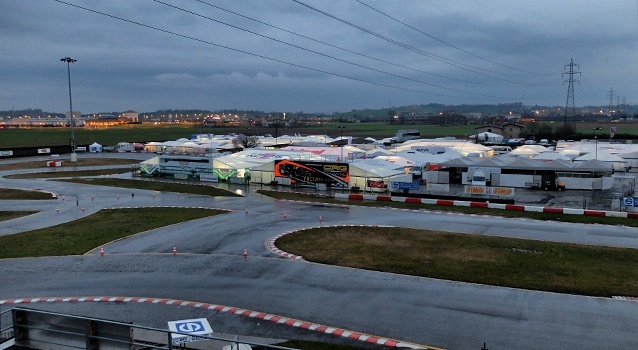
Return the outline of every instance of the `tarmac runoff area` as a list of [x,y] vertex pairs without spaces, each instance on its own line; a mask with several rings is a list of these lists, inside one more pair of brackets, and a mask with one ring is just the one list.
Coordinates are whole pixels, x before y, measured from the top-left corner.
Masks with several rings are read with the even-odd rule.
[[[32,262],[33,267],[16,266],[14,263],[11,268],[22,272],[23,277],[16,279],[16,282],[26,282],[26,289],[10,288],[8,284],[0,286],[1,295],[7,298],[9,295],[12,299],[5,299],[0,305],[10,307],[12,305],[21,305],[30,307],[37,304],[53,311],[90,315],[108,319],[128,319],[127,317],[134,313],[136,317],[145,317],[146,308],[169,308],[175,319],[192,318],[192,313],[211,312],[216,321],[221,321],[221,318],[227,319],[225,323],[234,325],[227,331],[224,328],[224,333],[232,334],[234,329],[238,334],[251,334],[250,329],[275,327],[268,335],[274,338],[286,338],[289,334],[291,339],[301,335],[302,338],[319,341],[338,338],[346,341],[365,342],[365,344],[379,344],[370,340],[394,341],[396,344],[409,344],[416,348],[432,348],[427,346],[400,341],[397,339],[381,338],[376,336],[303,320],[305,313],[300,313],[300,318],[288,318],[280,315],[295,314],[286,312],[278,312],[276,309],[272,315],[257,310],[268,310],[273,304],[263,300],[256,300],[254,310],[242,309],[230,306],[189,301],[188,300],[220,301],[227,305],[241,305],[240,302],[227,302],[218,297],[227,295],[221,292],[193,292],[188,295],[179,295],[179,289],[173,291],[170,284],[164,287],[167,289],[156,289],[154,293],[147,293],[149,286],[137,287],[133,292],[108,293],[117,296],[103,297],[86,296],[87,295],[95,295],[114,281],[123,281],[125,276],[137,273],[137,268],[130,266],[130,262],[143,259],[142,256],[149,257],[149,261],[156,258],[149,254],[133,255],[133,254],[117,254],[114,249],[124,249],[116,245],[112,248],[109,245],[102,260],[98,251],[93,251],[91,257],[63,257],[59,259],[61,262],[56,264],[57,258],[47,259],[43,261],[53,263],[54,267],[43,266],[41,268],[34,265],[42,264],[42,261]],[[406,304],[414,305],[420,311],[426,311],[433,316],[422,316],[408,313],[407,316],[421,321],[429,319],[431,322],[435,315],[446,316],[435,321],[451,325],[434,328],[442,330],[440,335],[434,332],[432,334],[439,337],[434,343],[440,345],[441,343],[450,348],[458,348],[440,340],[450,336],[453,333],[477,343],[479,348],[485,338],[490,348],[496,346],[494,339],[519,339],[523,334],[515,336],[508,333],[519,330],[518,326],[534,325],[536,332],[543,328],[543,324],[554,325],[554,322],[549,322],[555,318],[564,318],[579,324],[579,317],[564,317],[578,310],[583,309],[583,313],[599,315],[597,313],[603,311],[603,316],[598,316],[595,320],[587,321],[596,323],[597,327],[589,328],[589,326],[578,325],[572,329],[579,332],[590,329],[594,337],[598,333],[595,331],[604,322],[612,321],[613,325],[616,320],[632,321],[633,317],[626,314],[621,309],[633,308],[632,302],[623,303],[623,306],[609,300],[567,296],[487,287],[447,283],[443,281],[428,281],[424,283],[412,278],[391,277],[392,283],[388,284],[388,288],[378,286],[384,283],[389,277],[367,272],[344,270],[338,273],[342,274],[343,282],[353,280],[358,282],[354,284],[365,286],[363,276],[359,281],[355,275],[364,275],[369,277],[371,274],[378,278],[379,284],[375,281],[369,285],[379,288],[375,293],[387,291],[399,294],[399,300],[409,294],[401,294],[416,288],[420,288],[419,291],[430,298],[419,296],[414,299],[408,298],[405,300],[410,301]],[[263,245],[267,238],[276,235],[277,232],[289,232],[296,227],[287,227],[284,223],[295,223],[294,226],[307,227],[319,223],[320,226],[331,226],[333,223],[343,223],[343,222],[367,222],[363,213],[369,211],[363,208],[331,209],[329,206],[318,206],[315,202],[312,206],[302,206],[295,203],[284,203],[284,201],[278,203],[261,197],[254,192],[259,186],[228,185],[229,189],[244,189],[246,197],[241,199],[226,199],[226,198],[204,199],[182,194],[181,200],[172,193],[160,193],[157,198],[151,198],[151,192],[137,191],[134,202],[130,197],[126,200],[141,207],[155,204],[175,204],[178,199],[181,201],[178,204],[196,207],[202,203],[204,206],[226,207],[233,210],[234,214],[228,214],[231,217],[242,222],[245,215],[272,222],[268,228],[271,234],[258,240],[251,239],[253,246],[248,248],[250,256],[258,256],[260,259],[254,261],[248,276],[236,281],[230,278],[237,278],[234,276],[221,276],[227,278],[227,283],[243,284],[264,277],[256,272],[261,267],[263,269],[264,264],[272,262],[280,264],[284,259],[272,258],[271,250],[267,252],[265,250],[269,248]],[[42,187],[43,181],[17,180],[28,188],[30,183],[40,187],[54,188],[54,192],[65,193],[65,186],[74,186],[73,191],[80,193],[80,199],[87,204],[87,215],[104,207],[110,207],[121,199],[115,199],[116,190],[112,188],[97,189],[97,187],[78,186],[71,184],[58,185],[59,183],[51,182]],[[312,276],[306,278],[309,282],[317,270],[317,276],[324,273],[322,266],[307,266],[312,264],[297,264],[293,262],[281,265],[287,274],[292,270],[298,273],[290,273],[290,277],[279,281],[287,282],[284,288],[292,287],[294,289],[300,285],[297,278],[310,273]],[[233,245],[229,240],[236,239],[236,235],[243,233],[238,230],[230,232],[220,237],[221,249],[216,249],[206,261],[218,261],[231,247],[239,259],[244,260],[239,256],[246,242]],[[58,295],[76,295],[71,287],[62,288],[62,282],[56,281],[58,276],[44,277],[47,272],[36,274],[42,268],[50,273],[63,271],[63,276],[69,275],[76,279],[70,280],[72,286],[80,287],[76,292],[81,295],[85,295],[83,302],[73,300],[74,298],[33,298],[33,296],[49,294]],[[465,329],[462,331],[452,325],[462,325],[461,321],[465,319],[485,321],[487,324],[507,325],[505,332],[501,329],[492,332],[489,328],[481,327],[481,334],[474,334],[474,326],[459,327]],[[85,215],[76,206],[76,203],[61,204],[62,213],[58,214],[55,213],[56,204],[38,204],[42,206],[48,205],[50,218],[57,218],[67,214],[75,218]],[[540,305],[536,303],[540,301],[541,305],[552,305],[544,308],[550,314],[553,307],[563,310],[562,305],[579,304],[572,308],[564,308],[569,311],[560,315],[548,315],[546,320],[543,316],[537,316],[532,309],[519,308],[521,305]],[[349,297],[355,297],[346,303],[339,304],[345,310],[350,310],[350,305],[355,304],[353,310],[366,311],[361,309],[365,303],[358,292],[365,288],[353,288],[354,294],[348,294]],[[322,282],[316,285],[312,283],[303,286],[310,287],[319,291],[324,298],[327,295],[338,295],[333,293],[335,283]],[[413,214],[411,216],[395,216],[395,213],[387,217],[394,220],[390,225],[408,224],[412,220],[412,223],[420,223],[423,218]],[[481,295],[486,294],[492,298],[486,297],[481,303],[486,305],[471,304],[452,305],[452,301],[478,298],[471,295]],[[460,216],[459,220],[452,221],[434,216],[427,216],[432,219],[432,224],[467,225]],[[197,254],[186,254],[186,247],[178,246],[177,260],[181,260],[180,255],[184,258],[184,262],[196,261],[198,258]],[[374,322],[383,325],[370,333],[382,334],[384,330],[391,329],[386,326],[395,319],[381,320]],[[144,266],[144,270],[152,271],[154,276],[161,278],[159,272],[171,273],[167,270],[160,270],[160,263],[157,262],[158,266]],[[77,278],[90,276],[87,273],[97,266],[101,273],[97,274],[95,280],[87,279],[78,282]],[[626,348],[635,342],[626,337],[618,336],[615,339],[622,339],[624,343],[620,344],[616,341],[613,345],[625,345],[616,348]],[[505,222],[503,225],[519,227],[517,225],[521,225],[519,231],[537,223],[523,222],[514,226],[512,221]],[[280,293],[290,298],[286,292],[276,290],[270,294],[265,290],[265,296],[260,298],[267,299]],[[446,284],[441,291],[431,292],[426,289],[431,287],[426,285]],[[597,228],[596,231],[604,231],[603,234],[595,238],[612,237],[612,232],[605,228]],[[140,252],[151,252],[143,249],[150,249],[150,247],[142,246],[140,242],[132,242]],[[43,276],[44,282],[27,282],[30,276]],[[512,307],[504,316],[499,308],[501,303]],[[565,332],[548,328],[547,333],[563,336]],[[219,271],[227,271],[227,267],[211,270],[209,276],[216,276]],[[633,237],[633,232],[626,229],[623,233],[628,241]],[[315,318],[321,307],[307,314],[309,318]],[[547,224],[556,227],[556,230],[566,230],[567,225]],[[112,276],[105,276],[105,282],[100,282],[102,273],[115,272]],[[430,336],[424,338],[412,335],[405,338],[424,339],[423,342],[429,342]],[[324,222],[317,222],[316,212],[323,213]],[[485,227],[489,227],[488,234],[493,234],[496,229],[494,224]],[[153,298],[134,297],[135,295],[155,294]],[[109,259],[109,255],[122,259],[120,264],[115,264],[115,259]],[[96,203],[92,204],[92,200],[88,197],[94,190]],[[149,313],[148,322],[153,322],[153,315],[158,315],[158,313]],[[383,311],[382,315],[395,315],[392,310]],[[260,198],[259,201],[251,201],[249,205],[244,203],[244,200]],[[281,211],[288,214],[287,220],[282,220]],[[269,281],[263,286],[266,289],[274,286]],[[162,256],[169,256],[171,260],[169,247]],[[160,286],[160,281],[151,281],[153,286]],[[351,320],[356,317],[344,314],[345,319]],[[157,296],[170,296],[175,299],[157,298]],[[250,208],[250,214],[244,214],[244,208]],[[281,254],[278,255],[295,260],[296,258]],[[96,284],[92,287],[86,287],[81,284]],[[140,275],[142,278],[150,277],[151,274]],[[18,296],[30,296],[24,299],[17,299]],[[560,233],[550,231],[553,237]],[[472,227],[480,223],[472,221]],[[246,235],[248,238],[255,238],[255,235]],[[358,325],[353,328],[367,329]],[[345,321],[342,325],[348,325],[352,323]],[[260,244],[264,251],[258,251]],[[154,235],[154,240],[162,237]],[[71,272],[61,268],[71,268]],[[326,268],[327,271],[333,271],[333,268]],[[272,277],[270,274],[263,272],[264,275]],[[320,300],[322,299],[313,297],[309,299]],[[521,206],[511,207],[518,210]],[[59,293],[51,293],[53,290],[57,290]],[[391,346],[392,343],[387,343],[385,346]],[[59,289],[51,289],[51,285]],[[331,324],[331,320],[323,324]],[[154,253],[158,248],[153,247]],[[5,272],[4,276],[11,276]],[[290,305],[294,306],[296,304],[291,302]],[[290,307],[289,310],[294,310],[294,307]],[[218,186],[223,189],[225,185]],[[68,187],[66,190],[68,200]],[[510,296],[504,298],[503,294]],[[295,207],[297,212],[292,212]],[[91,192],[85,190],[91,188]],[[526,205],[522,205],[524,211]],[[302,270],[299,267],[305,265]],[[412,311],[406,308],[404,311]],[[270,317],[266,323],[266,317]],[[147,324],[135,321],[139,324]],[[614,327],[622,330],[622,327]],[[324,333],[316,330],[324,330]],[[416,304],[411,303],[418,300]],[[233,293],[232,288],[229,294]],[[262,293],[258,290],[255,293]],[[182,296],[185,300],[179,299]],[[605,314],[609,310],[609,315]],[[608,326],[608,331],[612,326]],[[403,286],[406,283],[410,285]]]

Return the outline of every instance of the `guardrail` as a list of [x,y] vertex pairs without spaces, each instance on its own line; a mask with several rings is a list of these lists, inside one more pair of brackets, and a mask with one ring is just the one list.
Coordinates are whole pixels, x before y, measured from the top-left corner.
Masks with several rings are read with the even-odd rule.
[[[0,319],[5,318],[10,314],[12,319],[11,325],[3,327],[0,323],[0,334],[7,336],[0,340],[0,349],[7,348],[6,344],[14,345],[34,349],[41,349],[62,350],[66,349],[107,350],[129,350],[133,349],[170,350],[177,348],[185,349],[184,343],[174,344],[174,334],[193,338],[193,334],[177,332],[127,323],[47,311],[18,307],[0,312]],[[250,349],[246,346],[258,346],[263,349],[293,350],[297,349],[253,342],[214,336],[196,335],[197,340],[212,340],[220,342],[219,348],[224,344],[228,344],[231,349]]]

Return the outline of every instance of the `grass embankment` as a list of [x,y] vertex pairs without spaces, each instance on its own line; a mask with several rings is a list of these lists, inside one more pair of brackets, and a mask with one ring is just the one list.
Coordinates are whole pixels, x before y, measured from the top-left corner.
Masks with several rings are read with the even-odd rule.
[[[285,236],[276,241],[277,247],[285,251],[302,256],[308,260],[322,263],[403,274],[526,289],[599,296],[624,295],[638,295],[638,249],[612,248],[485,236],[403,228],[370,228],[344,227],[340,228],[319,228]],[[506,217],[522,217],[539,220],[553,220],[587,224],[596,223],[612,225],[638,226],[638,220],[618,218],[542,213],[509,211],[483,208],[452,207],[394,202],[346,202],[330,198],[272,191],[259,191],[274,198],[352,205],[452,211],[473,214],[482,214]]]
[[36,211],[0,211],[0,221],[4,221],[29,215],[36,213]]
[[588,216],[564,214],[547,213],[516,211],[473,207],[449,206],[431,205],[427,204],[384,201],[357,201],[337,200],[332,197],[320,196],[313,193],[303,194],[265,190],[259,190],[256,192],[270,197],[280,199],[347,205],[373,207],[386,207],[404,209],[442,211],[454,212],[466,214],[489,215],[504,217],[526,218],[529,219],[555,221],[588,224],[595,224],[618,225],[638,227],[638,220],[625,218]]
[[222,196],[241,197],[238,194],[211,186],[163,181],[145,180],[132,180],[124,179],[102,178],[73,178],[58,180],[69,182],[104,186],[119,187],[133,189],[138,189],[192,194],[210,196]]
[[418,276],[534,290],[608,297],[614,295],[638,295],[638,250],[632,249],[601,247],[453,233],[402,228],[361,227],[334,227],[329,229],[323,228],[311,229],[281,237],[276,243],[277,247],[285,251],[302,256],[307,260],[320,263]]
[[181,222],[225,213],[225,211],[194,208],[137,208],[135,209],[107,209],[75,221],[47,228],[5,236],[0,236],[0,258],[76,255],[82,254],[114,240],[148,230]]
[[[62,169],[67,169],[70,167],[103,166],[116,165],[140,164],[140,160],[132,159],[108,158],[78,158],[76,162],[72,163],[69,159],[60,158],[55,161],[62,161],[64,165]],[[6,171],[24,169],[28,169],[47,168],[46,163],[50,160],[42,160],[40,161],[17,162],[11,163],[0,163],[0,171]]]
[[48,192],[44,192],[27,190],[14,189],[0,188],[0,200],[39,200],[56,199],[52,194]]
[[118,168],[120,169],[99,169],[91,170],[71,171],[60,171],[46,172],[28,173],[8,175],[4,178],[13,179],[29,179],[52,178],[84,177],[89,176],[105,176],[125,173],[133,171],[129,169]]

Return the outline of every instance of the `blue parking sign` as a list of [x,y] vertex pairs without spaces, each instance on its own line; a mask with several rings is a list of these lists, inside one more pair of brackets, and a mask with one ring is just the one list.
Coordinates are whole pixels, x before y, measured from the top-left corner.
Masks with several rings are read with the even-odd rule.
[[635,197],[624,197],[623,200],[623,205],[627,207],[631,207],[636,206],[637,203],[636,202],[634,198]]
[[206,339],[205,337],[213,335],[213,331],[208,322],[204,317],[199,319],[192,319],[173,321],[168,321],[169,330],[172,332],[177,332],[171,334],[173,344],[179,344]]

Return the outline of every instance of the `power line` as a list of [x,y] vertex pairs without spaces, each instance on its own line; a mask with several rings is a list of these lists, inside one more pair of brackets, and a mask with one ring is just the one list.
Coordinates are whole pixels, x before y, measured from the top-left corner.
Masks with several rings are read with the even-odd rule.
[[[443,44],[465,53],[479,59],[501,67],[533,75],[542,75],[537,73],[524,70],[514,67],[503,64],[484,57],[476,54],[470,51],[466,50],[446,41],[436,37],[419,29],[384,12],[360,0],[353,0],[364,6],[411,29],[420,33],[426,36]],[[488,71],[499,74],[506,74],[504,73],[485,69]]]
[[342,47],[320,40],[301,34],[288,30],[254,18],[229,10],[214,4],[212,4],[202,0],[193,0],[200,3],[240,17],[281,31],[298,37],[318,43],[343,51],[379,62],[401,68],[445,79],[471,84],[487,86],[503,87],[507,87],[507,86],[484,83],[455,78],[429,72],[388,61],[362,53]]
[[561,75],[568,75],[568,91],[567,95],[565,112],[564,117],[564,123],[563,128],[566,133],[566,129],[567,119],[568,115],[571,116],[573,121],[575,122],[575,114],[574,91],[574,75],[576,74],[580,75],[580,72],[574,71],[574,67],[578,68],[578,64],[574,64],[572,58],[570,62],[567,66],[566,64],[564,68],[569,67],[568,71]]
[[440,85],[426,82],[397,74],[374,68],[322,53],[315,50],[310,49],[265,35],[243,28],[200,14],[177,6],[166,3],[160,0],[152,0],[155,2],[172,8],[198,17],[202,18],[242,31],[289,46],[324,57],[365,69],[397,78],[421,84],[446,90],[479,96],[497,98],[493,96],[470,92],[458,89],[447,87]]
[[377,82],[328,71],[278,59],[260,54],[239,49],[208,41],[154,26],[121,17],[103,12],[67,2],[62,0],[51,0],[62,4],[82,10],[114,19],[143,27],[186,39],[198,42],[204,44],[218,47],[275,62],[315,72],[329,75],[363,83],[416,93],[446,97],[458,98],[460,96],[449,95],[429,92],[382,83]]
[[514,84],[530,86],[536,86],[533,84],[518,82],[501,78],[475,70],[480,68],[475,67],[458,62],[427,52],[421,50],[407,44],[398,41],[373,31],[331,14],[309,5],[298,0],[290,0],[298,4],[321,14],[352,27],[383,40],[404,48],[424,56],[461,69],[490,78],[508,82]]

